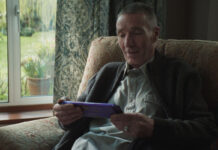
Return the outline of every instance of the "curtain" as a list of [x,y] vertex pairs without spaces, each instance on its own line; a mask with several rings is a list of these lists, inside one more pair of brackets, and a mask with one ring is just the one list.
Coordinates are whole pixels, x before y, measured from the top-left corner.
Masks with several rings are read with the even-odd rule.
[[79,86],[82,76],[84,68],[86,62],[87,52],[90,42],[97,37],[102,36],[108,35],[108,30],[109,0],[58,0],[57,3],[56,33],[55,66],[54,89],[54,104],[61,96],[67,96],[74,100],[75,100]]
[[69,96],[72,100],[76,100],[77,93],[82,76],[87,56],[89,45],[92,40],[100,36],[115,35],[116,33],[116,17],[119,11],[126,5],[130,3],[139,1],[142,2],[149,3],[154,6],[155,11],[157,15],[161,29],[161,36],[164,37],[165,21],[165,0],[58,0],[57,2],[56,43],[55,66],[54,89],[54,104],[61,96]]

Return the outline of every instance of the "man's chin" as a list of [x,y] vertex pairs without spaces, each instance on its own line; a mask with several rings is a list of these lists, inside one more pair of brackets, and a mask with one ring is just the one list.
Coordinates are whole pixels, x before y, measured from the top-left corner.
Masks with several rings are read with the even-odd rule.
[[135,68],[138,68],[140,66],[139,63],[138,63],[135,61],[127,61],[127,63],[131,66]]
[[130,59],[134,59],[139,57],[141,55],[138,53],[127,53],[127,57]]

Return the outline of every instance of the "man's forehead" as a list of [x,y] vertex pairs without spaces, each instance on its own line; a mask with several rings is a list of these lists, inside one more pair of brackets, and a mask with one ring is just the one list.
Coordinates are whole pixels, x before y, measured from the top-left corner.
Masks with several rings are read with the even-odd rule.
[[148,26],[148,22],[146,16],[143,14],[124,14],[119,16],[116,23],[116,27],[117,33],[125,29],[132,30],[137,30],[146,26],[147,28]]
[[124,32],[127,30],[131,32],[131,31],[135,32],[133,31],[142,31],[143,29],[143,27],[139,26],[133,26],[129,28],[122,27],[124,28],[119,28],[118,26],[117,31],[117,33]]
[[117,19],[117,23],[124,20],[125,19],[129,19],[141,21],[147,21],[148,16],[146,14],[142,13],[127,13],[129,14],[124,14],[120,15]]

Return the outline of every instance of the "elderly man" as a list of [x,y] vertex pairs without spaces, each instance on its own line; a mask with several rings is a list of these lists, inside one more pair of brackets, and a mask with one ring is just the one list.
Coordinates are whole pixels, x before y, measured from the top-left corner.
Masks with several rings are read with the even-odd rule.
[[195,148],[208,149],[211,141],[216,135],[216,125],[212,114],[208,112],[207,107],[200,93],[201,89],[200,78],[197,72],[180,60],[166,57],[155,51],[155,44],[159,35],[159,28],[157,24],[157,20],[152,8],[142,3],[133,3],[124,8],[118,15],[116,25],[119,45],[122,50],[126,62],[114,62],[107,64],[94,76],[90,79],[86,91],[77,100],[89,102],[95,100],[105,100],[97,102],[112,103],[120,106],[124,113],[112,115],[109,119],[85,118],[81,109],[71,104],[55,104],[53,109],[55,115],[59,120],[60,124],[66,131],[66,133],[54,149],[91,150],[122,150],[129,149],[133,150],[150,149],[182,149]]

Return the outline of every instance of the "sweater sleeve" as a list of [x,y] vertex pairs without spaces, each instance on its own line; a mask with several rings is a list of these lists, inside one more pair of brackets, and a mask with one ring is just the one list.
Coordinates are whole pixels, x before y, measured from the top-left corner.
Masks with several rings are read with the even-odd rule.
[[[80,119],[79,120],[68,125],[63,125],[58,121],[59,122],[59,126],[64,130],[66,131],[68,130],[77,129],[80,125],[80,127],[83,126],[84,126],[84,129],[86,125],[86,128],[88,123],[89,125],[89,121],[92,119],[88,118],[82,118]],[[92,87],[92,86],[95,81],[95,79],[96,75],[94,75],[89,81],[86,89],[77,99],[77,101],[83,102],[85,101],[87,96],[89,92]]]
[[217,125],[216,125],[214,117],[212,113],[208,111],[207,105],[203,98],[201,94],[201,80],[200,76],[196,71],[192,69],[187,71],[181,70],[182,71],[179,76],[176,84],[180,86],[179,90],[176,91],[178,96],[177,97],[177,102],[179,99],[183,111],[181,118],[169,118],[165,119],[159,118],[154,118],[155,123],[154,126],[153,139],[162,140],[160,139],[173,140],[177,140],[200,141],[212,141],[218,134]]
[[[110,93],[112,85],[114,85],[111,83],[115,83],[115,77],[117,77],[117,70],[123,66],[122,63],[107,63],[109,64],[104,65],[96,74],[92,76],[90,80],[89,80],[85,90],[77,99],[77,101],[84,102],[88,102],[95,100],[102,100],[98,102],[103,102],[102,99],[105,100],[103,99],[107,100],[107,98],[99,98],[100,96],[98,95],[102,95],[104,97]],[[93,119],[84,117],[84,118],[81,119],[69,125],[65,126],[64,126],[59,123],[62,129],[67,130],[72,130],[73,128],[77,128],[77,126],[85,126]]]

